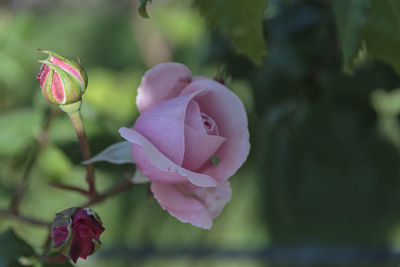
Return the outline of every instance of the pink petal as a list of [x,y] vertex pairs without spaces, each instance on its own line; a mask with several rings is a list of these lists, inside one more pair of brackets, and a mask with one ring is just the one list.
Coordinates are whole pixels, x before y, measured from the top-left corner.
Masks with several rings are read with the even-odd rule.
[[74,67],[70,65],[64,61],[56,57],[52,56],[50,58],[50,62],[65,70],[71,73],[75,76],[82,82],[83,82],[82,77],[79,71]]
[[183,222],[191,223],[192,225],[206,229],[210,229],[213,223],[212,219],[219,215],[226,203],[229,202],[231,195],[231,189],[228,182],[221,184],[214,188],[202,188],[194,186],[188,183],[180,185],[171,185],[153,182],[151,186],[151,189],[155,197],[163,209],[165,209],[173,216]]
[[86,259],[92,252],[94,248],[93,240],[84,238],[79,238],[79,234],[75,231],[72,236],[70,252],[70,256],[75,264],[79,257]]
[[52,231],[52,239],[53,237],[55,247],[57,247],[63,243],[67,238],[69,234],[68,226],[66,225],[56,226]]
[[36,79],[40,82],[40,87],[42,87],[48,76],[50,72],[50,68],[46,65],[42,65],[40,70],[37,76],[36,75]]
[[138,94],[136,99],[136,103],[139,110],[142,113],[153,105],[165,100],[178,96],[181,90],[190,83],[191,77],[191,71],[184,65],[179,63],[175,63],[166,63],[160,64],[147,71],[143,77],[140,85],[138,89]]
[[63,102],[65,97],[64,88],[63,84],[61,81],[59,74],[55,71],[54,71],[52,83],[51,90],[52,90],[52,94],[55,100],[59,102]]
[[146,138],[135,130],[126,128],[120,128],[119,132],[123,138],[132,143],[132,153],[137,166],[141,172],[151,180],[166,183],[180,183],[188,180],[195,185],[205,187],[213,187],[217,185],[217,183],[213,177],[199,173],[192,172],[179,166],[169,159],[163,154]]
[[192,128],[192,127],[185,125],[185,150],[184,159],[182,165],[185,168],[194,171],[198,170],[201,167],[208,161],[210,161],[210,159],[223,143],[227,139],[224,137],[212,135],[202,134]]
[[185,88],[181,93],[183,95],[205,90],[207,93],[203,93],[195,97],[195,101],[199,104],[201,111],[212,117],[218,126],[220,135],[227,138],[225,142],[215,154],[220,160],[219,164],[214,166],[210,163],[203,167],[202,173],[208,174],[220,182],[225,181],[236,172],[245,161],[248,155],[250,148],[248,127],[247,122],[247,118],[244,106],[240,99],[226,87],[219,83],[210,79],[196,79]]
[[203,121],[201,115],[200,108],[198,104],[195,100],[192,100],[187,107],[185,119],[185,124],[191,127],[197,131],[201,133],[206,134],[206,131],[203,125]]
[[72,224],[74,224],[80,220],[82,219],[86,220],[89,219],[89,216],[86,210],[82,208],[78,208],[75,212],[72,219],[73,219]]
[[161,153],[178,165],[181,165],[184,157],[185,145],[184,128],[184,124],[189,104],[195,96],[202,93],[200,90],[195,93],[177,97],[164,101],[152,106],[151,108],[142,113],[136,121],[133,128],[151,142]]

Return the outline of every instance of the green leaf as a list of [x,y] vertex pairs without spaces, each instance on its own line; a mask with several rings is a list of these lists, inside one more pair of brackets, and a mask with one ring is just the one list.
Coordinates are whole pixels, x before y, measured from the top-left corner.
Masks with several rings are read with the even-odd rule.
[[138,11],[140,15],[144,18],[149,18],[146,8],[147,4],[152,2],[150,1],[152,0],[140,0],[140,3]]
[[221,161],[220,160],[217,156],[211,156],[210,160],[211,160],[212,165],[214,166],[219,165],[217,164]]
[[66,261],[62,263],[42,263],[41,266],[44,267],[71,267],[75,266],[68,261]]
[[0,235],[0,265],[1,267],[16,263],[20,257],[32,257],[35,253],[33,248],[20,238],[11,230],[8,230]]
[[400,73],[400,0],[371,0],[371,5],[366,27],[364,33],[364,37],[368,52],[372,57],[383,60],[389,63]]
[[337,29],[342,49],[344,62],[343,67],[346,72],[353,72],[353,61],[356,57],[361,45],[363,27],[364,27],[367,21],[366,14],[367,10],[370,0],[337,0],[333,2],[333,8],[335,16]]
[[90,159],[83,162],[83,164],[87,164],[104,161],[109,162],[115,164],[134,163],[134,162],[131,151],[131,144],[126,141],[122,141],[115,144],[109,146],[102,151],[98,154]]
[[267,50],[263,35],[263,17],[267,6],[268,0],[254,0],[250,1],[246,0],[193,0],[193,6],[198,9],[201,15],[204,16],[208,23],[212,25],[224,33],[231,39],[234,46],[238,52],[249,57],[254,63],[259,64],[262,62],[262,58],[267,54]]
[[137,184],[143,184],[151,182],[151,180],[149,179],[143,174],[138,170],[140,169],[136,169],[134,174],[131,178],[132,183]]

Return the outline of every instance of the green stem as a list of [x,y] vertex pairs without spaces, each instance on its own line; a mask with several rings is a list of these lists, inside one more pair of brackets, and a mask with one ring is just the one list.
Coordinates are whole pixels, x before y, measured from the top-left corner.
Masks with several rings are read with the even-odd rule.
[[[89,146],[86,135],[80,110],[81,105],[81,101],[75,103],[67,105],[60,105],[61,109],[66,112],[71,120],[76,132],[78,140],[80,145],[82,156],[85,161],[90,159],[91,155]],[[88,184],[89,188],[88,193],[90,199],[94,198],[97,194],[95,186],[94,168],[92,164],[86,164],[86,180]]]
[[39,154],[41,150],[48,142],[47,137],[49,127],[51,121],[54,116],[54,108],[46,111],[45,117],[43,125],[42,130],[37,141],[36,140],[35,146],[31,154],[28,162],[26,166],[21,179],[18,185],[15,190],[9,206],[9,209],[15,214],[19,213],[19,208],[20,204],[28,186],[31,172],[35,164]]
[[43,220],[30,217],[22,215],[17,212],[15,212],[8,210],[4,210],[0,209],[0,217],[8,217],[13,218],[22,222],[36,226],[49,227],[51,222],[43,221]]

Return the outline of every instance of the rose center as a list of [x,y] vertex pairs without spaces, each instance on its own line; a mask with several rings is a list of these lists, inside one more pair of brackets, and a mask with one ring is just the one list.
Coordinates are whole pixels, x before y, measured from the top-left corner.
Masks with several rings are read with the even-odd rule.
[[217,126],[215,122],[211,117],[206,114],[202,112],[201,113],[201,117],[203,122],[203,126],[206,131],[208,135],[219,135],[219,131]]

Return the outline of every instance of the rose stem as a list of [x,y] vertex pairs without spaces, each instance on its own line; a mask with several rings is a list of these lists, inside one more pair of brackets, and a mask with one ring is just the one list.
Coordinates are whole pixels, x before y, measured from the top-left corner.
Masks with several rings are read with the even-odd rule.
[[72,191],[74,191],[86,196],[87,194],[88,196],[88,191],[85,190],[81,188],[75,186],[67,185],[62,183],[56,182],[52,182],[48,184],[48,185],[58,189],[62,189]]
[[93,198],[81,206],[82,207],[88,207],[92,205],[100,203],[104,201],[109,198],[129,190],[130,189],[137,185],[137,184],[132,183],[130,177],[132,177],[135,172],[135,167],[128,175],[115,184],[111,186],[106,190],[102,193]]
[[28,186],[30,174],[35,164],[40,151],[47,143],[47,134],[51,121],[55,114],[55,109],[51,109],[46,111],[45,118],[41,132],[34,146],[33,152],[31,154],[22,176],[21,180],[15,190],[9,206],[9,209],[12,213],[17,214],[19,213],[19,208],[20,204]]
[[[90,160],[91,156],[90,150],[86,135],[82,118],[80,110],[81,105],[81,101],[75,103],[67,105],[60,105],[61,109],[66,112],[71,120],[75,130],[80,146],[82,155],[84,160]],[[90,199],[94,198],[97,194],[95,186],[95,182],[94,169],[93,165],[90,163],[86,165],[86,180],[88,184],[89,188],[87,193]]]
[[9,210],[0,210],[0,216],[10,217],[20,221],[23,222],[33,225],[37,226],[41,226],[48,227],[50,224],[50,222],[47,222],[39,219],[33,218],[19,214]]

